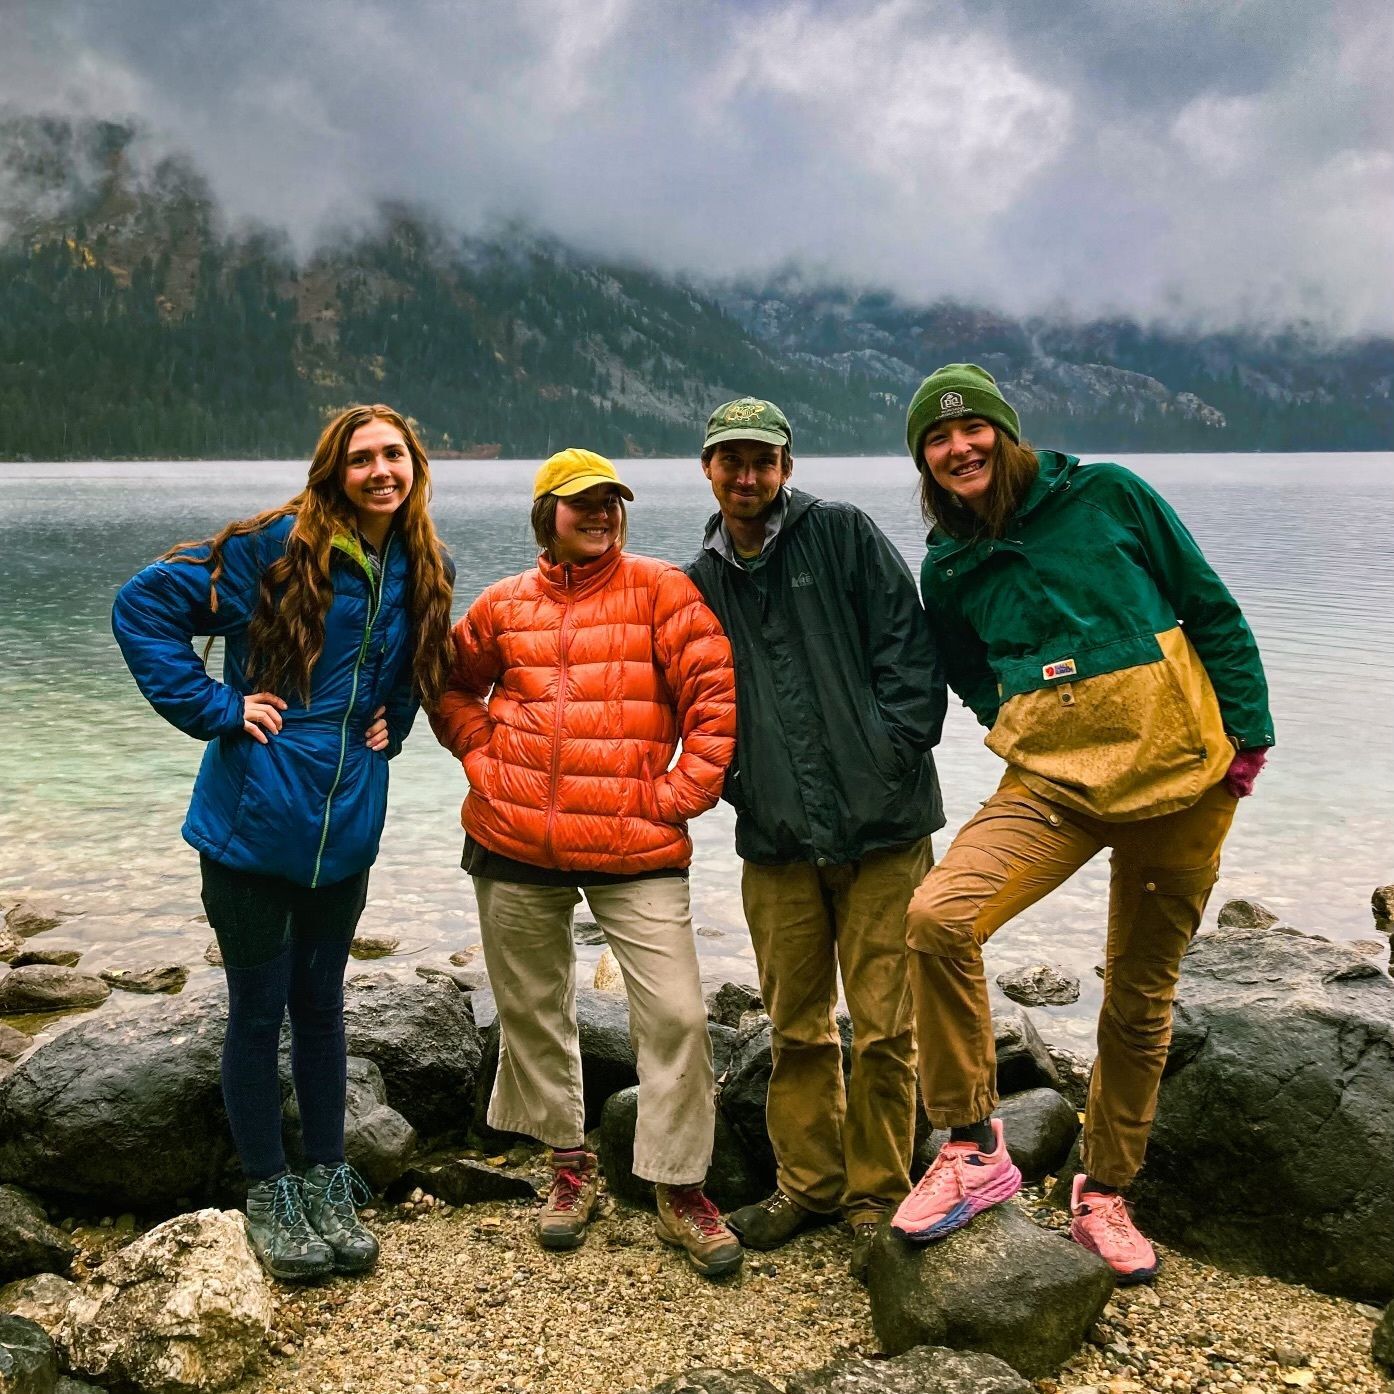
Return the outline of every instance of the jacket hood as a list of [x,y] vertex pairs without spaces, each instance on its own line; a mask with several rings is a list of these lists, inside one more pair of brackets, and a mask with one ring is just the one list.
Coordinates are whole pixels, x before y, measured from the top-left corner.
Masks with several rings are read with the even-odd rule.
[[[1038,473],[1021,505],[1013,516],[1014,520],[1027,517],[1047,498],[1066,487],[1080,464],[1079,458],[1048,450],[1038,450]],[[935,525],[925,540],[930,560],[935,562],[974,545],[979,539],[954,537]]]

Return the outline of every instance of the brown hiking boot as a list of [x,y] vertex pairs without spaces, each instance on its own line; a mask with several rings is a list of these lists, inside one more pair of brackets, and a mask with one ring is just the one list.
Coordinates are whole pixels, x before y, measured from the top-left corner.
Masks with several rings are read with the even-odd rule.
[[879,1227],[877,1221],[860,1221],[852,1224],[852,1239],[849,1260],[849,1274],[864,1287],[867,1283],[870,1258],[873,1243]]
[[562,1154],[564,1159],[554,1157],[552,1186],[537,1222],[537,1232],[542,1247],[551,1250],[568,1250],[578,1248],[584,1240],[586,1228],[596,1211],[599,1194],[598,1160],[594,1154],[587,1152]]
[[680,1186],[657,1184],[656,1188],[657,1210],[656,1233],[664,1243],[685,1249],[693,1265],[701,1275],[711,1278],[720,1277],[735,1271],[743,1262],[743,1250],[735,1236],[722,1220],[717,1209],[698,1186]]
[[839,1217],[808,1210],[778,1189],[764,1201],[742,1207],[728,1217],[730,1227],[747,1249],[770,1250],[781,1246],[805,1230],[833,1222]]

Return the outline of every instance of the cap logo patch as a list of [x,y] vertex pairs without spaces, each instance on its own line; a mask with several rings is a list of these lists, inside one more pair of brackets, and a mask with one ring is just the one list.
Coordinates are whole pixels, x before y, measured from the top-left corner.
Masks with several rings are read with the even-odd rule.
[[964,399],[957,391],[949,391],[942,394],[940,401],[940,410],[945,412],[961,410],[964,406]]
[[760,418],[765,413],[765,404],[757,399],[747,398],[732,404],[726,411],[724,415],[724,423],[742,423]]

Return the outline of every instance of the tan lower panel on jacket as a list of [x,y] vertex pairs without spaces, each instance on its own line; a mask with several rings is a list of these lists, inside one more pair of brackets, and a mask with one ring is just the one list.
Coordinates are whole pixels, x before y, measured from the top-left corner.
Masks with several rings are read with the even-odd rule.
[[1161,660],[1015,696],[1005,703],[984,743],[1016,769],[1025,784],[1043,797],[1105,820],[1126,821],[1157,816],[1188,807],[1222,778],[1233,755],[1211,681],[1190,641],[1179,627],[1156,636],[1163,653]]

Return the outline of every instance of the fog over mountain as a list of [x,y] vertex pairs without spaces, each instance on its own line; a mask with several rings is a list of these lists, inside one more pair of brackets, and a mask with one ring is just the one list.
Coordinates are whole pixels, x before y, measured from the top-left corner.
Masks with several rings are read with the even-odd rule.
[[1394,48],[1394,8],[1384,0],[561,0],[457,4],[433,0],[7,0],[0,92],[12,109],[120,119],[144,130],[151,168],[163,150],[188,151],[226,214],[288,229],[302,253],[370,222],[384,197],[427,208],[466,233],[516,217],[600,258],[640,260],[660,272],[758,280],[795,268],[802,284],[882,286],[919,305],[948,298],[1018,314],[1081,319],[1125,315],[1200,331],[1298,322],[1338,335],[1394,332],[1394,105],[1388,97],[1387,56]]

